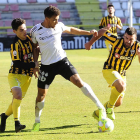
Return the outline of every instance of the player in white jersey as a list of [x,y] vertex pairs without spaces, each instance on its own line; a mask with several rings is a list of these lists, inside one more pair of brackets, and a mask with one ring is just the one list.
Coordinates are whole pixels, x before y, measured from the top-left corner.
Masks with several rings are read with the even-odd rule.
[[[52,82],[54,80],[55,76],[59,74],[68,80],[81,89],[81,91],[95,103],[100,111],[99,116],[100,114],[100,118],[105,117],[106,117],[105,109],[96,96],[89,85],[87,83],[83,82],[76,70],[75,68],[70,62],[67,57],[65,52],[62,48],[61,41],[61,37],[62,33],[68,33],[78,35],[92,35],[97,36],[97,32],[96,30],[88,31],[83,30],[72,27],[68,27],[63,24],[64,23],[58,22],[58,21],[60,13],[59,9],[53,6],[49,6],[44,10],[45,20],[41,23],[38,24],[31,29],[31,37],[35,47],[39,46],[41,54],[41,65],[39,73],[38,82],[38,94],[36,99],[35,112],[35,121],[32,132],[33,131],[39,131],[40,123],[40,118],[42,110],[44,106],[44,103],[45,97],[48,91],[49,86]],[[34,59],[36,63],[38,60],[38,54],[34,53]],[[34,71],[34,74],[36,78],[37,76],[37,71]]]

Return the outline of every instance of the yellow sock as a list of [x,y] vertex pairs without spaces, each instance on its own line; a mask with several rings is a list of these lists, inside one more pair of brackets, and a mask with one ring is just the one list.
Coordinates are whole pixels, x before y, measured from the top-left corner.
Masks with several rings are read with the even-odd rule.
[[13,103],[11,103],[5,113],[5,115],[10,116],[12,113],[13,115],[12,104]]
[[14,120],[17,121],[19,120],[20,112],[20,108],[21,100],[17,99],[14,99],[13,102],[12,106],[13,112]]
[[112,88],[111,91],[110,100],[109,98],[109,103],[107,105],[108,108],[113,108],[116,102],[119,97],[119,95],[122,93],[120,93],[115,89],[117,88]]

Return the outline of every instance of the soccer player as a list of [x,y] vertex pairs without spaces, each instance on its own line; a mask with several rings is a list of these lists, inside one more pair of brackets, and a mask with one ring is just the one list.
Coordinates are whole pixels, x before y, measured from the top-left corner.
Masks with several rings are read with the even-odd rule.
[[[96,30],[88,31],[83,30],[72,27],[68,27],[63,24],[62,22],[58,22],[60,14],[60,13],[59,9],[53,6],[48,6],[44,11],[45,19],[43,22],[36,25],[31,29],[31,37],[33,42],[35,46],[39,46],[41,54],[41,65],[39,73],[38,82],[38,94],[36,99],[35,112],[35,122],[33,126],[33,130],[31,131],[39,131],[40,123],[40,118],[43,107],[44,107],[45,97],[48,91],[49,87],[53,81],[56,75],[58,75],[58,74],[62,76],[67,80],[68,80],[81,89],[81,91],[95,103],[100,110],[100,117],[106,117],[105,109],[96,96],[89,85],[87,83],[83,82],[75,68],[68,59],[66,55],[66,53],[62,48],[61,41],[61,37],[62,33],[68,33],[78,35],[89,35],[93,34],[94,36],[98,35]],[[38,59],[38,55],[34,55],[34,61],[36,62]],[[37,78],[37,72],[38,71],[34,72],[34,73]]]
[[15,123],[15,131],[18,132],[26,127],[25,125],[20,124],[19,118],[20,116],[20,106],[21,102],[25,95],[30,84],[32,75],[33,73],[33,68],[38,68],[38,62],[34,63],[33,60],[33,50],[31,38],[25,33],[27,33],[26,30],[27,30],[26,25],[26,21],[20,18],[16,18],[18,19],[14,19],[11,24],[13,31],[16,35],[11,46],[11,51],[10,51],[12,63],[11,62],[11,67],[9,71],[8,78],[9,83],[11,91],[13,96],[12,101],[5,113],[2,113],[1,116],[1,125],[0,129],[2,133],[3,132],[5,131],[6,123],[6,119],[12,114],[13,114]]
[[[114,13],[115,13],[115,9],[113,5],[111,3],[110,6],[109,4],[107,8],[109,15],[107,16],[102,18],[100,24],[99,25],[99,29],[100,29],[109,25],[111,26],[110,31],[112,33],[115,35],[117,35],[117,29],[120,29],[121,30],[123,26],[122,25],[120,18],[115,16]],[[108,41],[107,42],[105,38],[105,43],[108,50],[110,51],[111,49],[111,45]]]
[[[133,27],[131,27],[127,28],[123,37],[119,38],[109,31],[109,27],[105,27],[107,28],[100,29],[97,37],[92,37],[90,41],[85,44],[85,48],[88,50],[90,50],[92,46],[92,44],[102,36],[106,37],[105,38],[112,46],[108,57],[104,64],[102,72],[103,74],[103,76],[111,88],[111,93],[109,101],[103,106],[105,106],[108,118],[112,119],[113,120],[115,119],[115,115],[113,109],[116,102],[118,102],[118,106],[120,106],[122,103],[122,99],[124,98],[119,98],[119,97],[126,89],[126,71],[130,66],[132,62],[136,55],[138,55],[139,63],[140,61],[140,44],[137,40],[137,32],[135,28]],[[98,120],[98,110],[97,110],[93,112],[93,117]]]

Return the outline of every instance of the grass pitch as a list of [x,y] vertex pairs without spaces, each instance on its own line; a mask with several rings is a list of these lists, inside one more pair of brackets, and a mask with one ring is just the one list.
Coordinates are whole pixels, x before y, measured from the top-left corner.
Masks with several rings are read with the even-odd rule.
[[[140,66],[136,57],[127,73],[127,88],[124,100],[123,105],[115,109],[116,120],[114,120],[114,131],[110,133],[99,133],[97,126],[97,121],[92,118],[92,112],[97,108],[95,104],[82,93],[80,89],[79,89],[71,83],[58,75],[53,82],[49,89],[45,102],[45,106],[42,113],[40,131],[35,133],[36,132],[29,132],[32,128],[34,121],[34,108],[35,100],[37,92],[37,81],[33,76],[31,84],[25,97],[22,102],[21,107],[21,115],[20,120],[22,124],[26,124],[26,129],[19,133],[15,133],[14,128],[14,124],[13,115],[8,118],[7,123],[6,129],[5,133],[0,133],[0,140],[94,140],[135,140],[139,140],[140,138],[139,132],[140,120],[140,86],[139,88],[140,79],[139,70]],[[110,89],[107,84],[102,75],[102,69],[104,61],[107,59],[108,53],[107,49],[96,49],[91,51],[81,50],[70,50],[66,51],[68,57],[71,62],[76,68],[79,73],[80,77],[91,86],[93,90],[99,99],[103,104],[109,99],[110,93]],[[5,112],[11,102],[12,98],[10,91],[7,77],[10,66],[11,61],[9,52],[0,52],[0,113]]]

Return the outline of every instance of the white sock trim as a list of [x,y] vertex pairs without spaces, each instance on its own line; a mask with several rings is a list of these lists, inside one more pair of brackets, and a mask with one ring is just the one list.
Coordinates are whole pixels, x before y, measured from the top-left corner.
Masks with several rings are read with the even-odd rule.
[[94,102],[98,108],[99,109],[104,109],[105,110],[104,106],[102,104],[94,93],[90,86],[86,83],[84,83],[83,87],[81,87],[82,92]]
[[44,107],[44,104],[45,100],[44,100],[40,102],[37,102],[35,109],[35,123],[40,123],[40,118],[42,111]]

